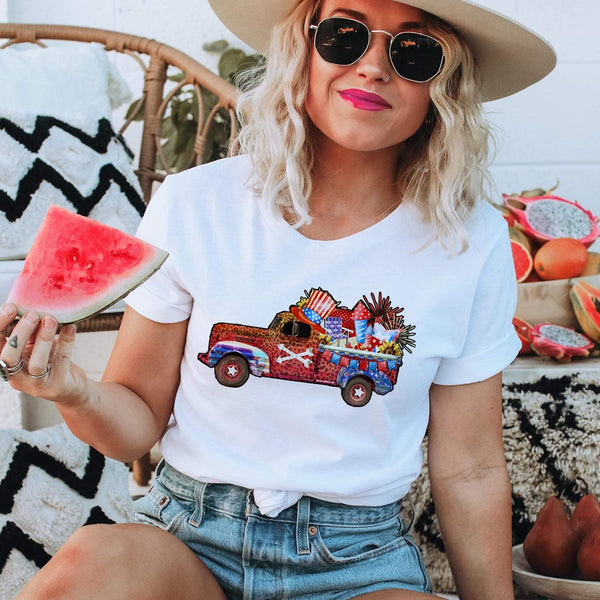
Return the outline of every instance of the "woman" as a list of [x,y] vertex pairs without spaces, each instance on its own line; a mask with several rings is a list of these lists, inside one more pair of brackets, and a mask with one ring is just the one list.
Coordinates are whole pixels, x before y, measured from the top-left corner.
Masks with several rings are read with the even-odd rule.
[[[19,595],[19,599],[84,598],[365,598],[414,599],[433,594],[419,553],[410,536],[411,516],[401,503],[421,467],[421,441],[427,431],[429,470],[436,509],[460,598],[512,600],[510,492],[502,444],[500,371],[516,356],[519,344],[511,324],[515,306],[515,280],[505,223],[499,214],[484,202],[488,135],[480,100],[506,95],[533,83],[552,69],[555,55],[539,38],[495,14],[462,1],[417,0],[404,4],[390,0],[213,1],[215,10],[234,32],[261,50],[272,29],[266,72],[240,102],[241,130],[236,156],[168,178],[150,204],[138,235],[171,252],[163,268],[128,299],[129,305],[102,383],[90,381],[70,360],[76,327],[65,326],[55,342],[56,320],[29,314],[17,324],[0,357],[10,367],[23,357],[27,367],[9,376],[13,387],[55,402],[73,433],[108,456],[127,462],[145,453],[160,438],[164,459],[151,492],[136,503],[138,523],[84,527],[75,534]],[[14,307],[6,306],[0,324],[5,329],[15,316]],[[504,65],[515,48],[524,48],[521,62]]]

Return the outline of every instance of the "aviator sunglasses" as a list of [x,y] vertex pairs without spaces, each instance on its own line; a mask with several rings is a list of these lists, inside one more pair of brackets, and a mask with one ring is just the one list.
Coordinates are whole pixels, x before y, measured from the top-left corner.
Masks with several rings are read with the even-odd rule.
[[401,32],[394,36],[390,33],[382,30],[371,30],[363,23],[354,19],[338,17],[324,18],[318,25],[310,25],[310,30],[315,30],[314,47],[322,59],[329,63],[346,66],[352,65],[362,58],[368,50],[372,33],[383,33],[391,38],[388,51],[391,64],[398,76],[409,81],[423,83],[432,79],[441,71],[444,61],[443,49],[437,40],[426,34],[415,32]]

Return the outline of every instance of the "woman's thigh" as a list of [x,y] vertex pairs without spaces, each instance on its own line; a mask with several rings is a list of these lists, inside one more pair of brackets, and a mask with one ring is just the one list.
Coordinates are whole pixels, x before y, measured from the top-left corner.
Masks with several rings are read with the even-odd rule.
[[73,534],[47,565],[43,567],[22,591],[17,600],[83,600],[89,598],[101,598],[105,600],[169,600],[173,598],[180,600],[225,600],[225,595],[208,569],[187,546],[173,535],[159,528],[141,524],[117,524],[113,525],[93,525],[82,528]]

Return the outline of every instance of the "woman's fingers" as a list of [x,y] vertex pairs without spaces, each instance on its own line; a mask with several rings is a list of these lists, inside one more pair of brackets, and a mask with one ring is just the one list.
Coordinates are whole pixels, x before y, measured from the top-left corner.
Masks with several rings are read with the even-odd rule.
[[36,339],[31,351],[28,363],[27,371],[30,376],[35,379],[41,379],[47,374],[50,367],[50,358],[53,345],[58,324],[55,318],[51,316],[47,316],[42,319],[41,325],[37,333]]
[[0,353],[0,358],[4,363],[10,367],[18,364],[22,357],[23,350],[35,331],[39,324],[39,317],[37,313],[33,312],[29,312],[20,320],[8,336]]
[[9,334],[11,326],[17,315],[17,307],[11,303],[6,303],[0,311],[0,347],[3,345],[6,338]]
[[71,365],[72,355],[76,334],[76,326],[73,324],[63,325],[63,326],[54,347],[52,362],[53,376],[58,380],[65,381],[70,377],[71,371]]
[[[84,372],[71,362],[76,332],[76,326],[72,324],[62,326],[60,333],[56,336],[58,325],[56,318],[52,316],[45,316],[41,322],[37,313],[29,312],[19,320],[4,342],[0,334],[0,376],[14,388],[24,392],[60,403],[78,404],[82,402],[85,396],[87,378]],[[16,309],[0,310],[0,327],[4,322],[8,328],[16,315]]]

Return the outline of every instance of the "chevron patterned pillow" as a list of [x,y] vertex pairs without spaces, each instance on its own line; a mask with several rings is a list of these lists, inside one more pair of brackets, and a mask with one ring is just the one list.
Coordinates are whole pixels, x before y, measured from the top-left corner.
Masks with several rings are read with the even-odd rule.
[[24,259],[49,205],[56,204],[134,234],[145,208],[132,162],[134,156],[122,137],[112,129],[109,84],[114,80],[105,50],[98,44],[71,44],[44,49],[16,50],[8,49],[0,51],[0,79],[2,83],[2,101],[0,105],[0,260]]
[[0,430],[0,598],[7,600],[14,597],[24,585],[50,558],[76,529],[86,524],[124,522],[132,520],[132,503],[128,486],[128,469],[124,464],[105,457],[94,449],[79,440],[63,424],[32,432],[21,430]]

